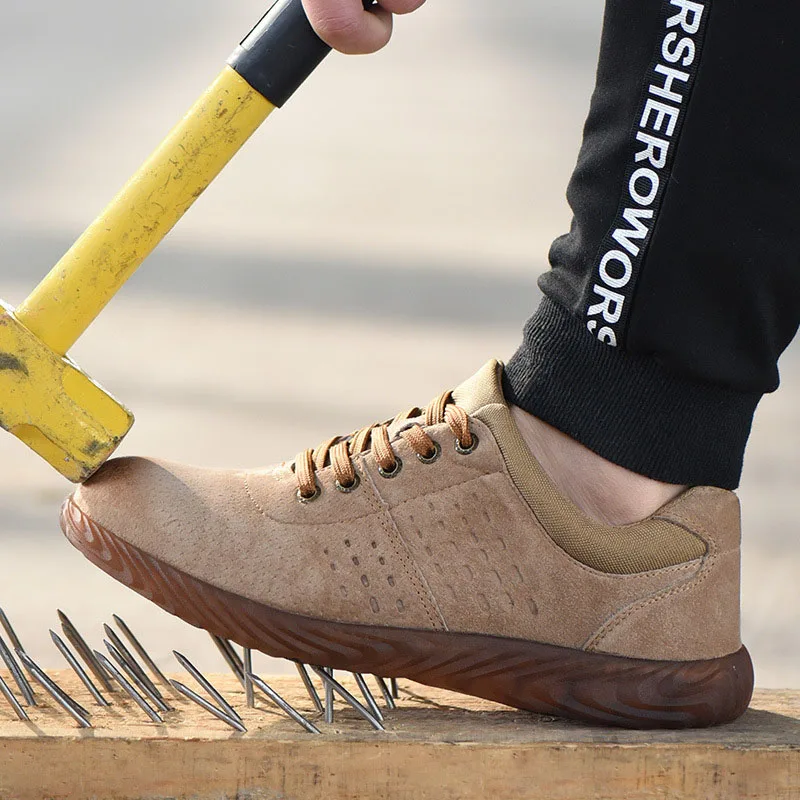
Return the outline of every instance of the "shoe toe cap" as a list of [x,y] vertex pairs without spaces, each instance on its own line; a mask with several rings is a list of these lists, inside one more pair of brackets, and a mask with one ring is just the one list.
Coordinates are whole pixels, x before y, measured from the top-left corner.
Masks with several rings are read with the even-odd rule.
[[207,524],[214,517],[202,499],[203,471],[159,461],[136,457],[113,459],[105,465],[88,481],[77,488],[70,499],[72,505],[95,525],[100,526],[120,538],[150,553],[156,553],[170,540],[174,541],[197,528],[199,519]]
[[109,461],[91,478],[76,489],[71,498],[75,505],[96,523],[121,535],[127,529],[136,527],[141,518],[154,515],[153,500],[160,492],[160,485],[175,475],[167,466],[148,459],[127,456]]

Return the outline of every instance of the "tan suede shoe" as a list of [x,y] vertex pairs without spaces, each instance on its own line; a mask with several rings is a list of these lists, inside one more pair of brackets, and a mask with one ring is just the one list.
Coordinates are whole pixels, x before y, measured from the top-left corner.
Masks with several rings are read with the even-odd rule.
[[740,535],[738,499],[731,492],[707,487],[692,489],[640,524],[611,528],[588,519],[557,491],[524,445],[501,391],[502,364],[491,362],[460,388],[437,399],[422,413],[416,408],[387,424],[372,427],[302,454],[294,462],[261,471],[212,471],[139,459],[114,460],[65,502],[61,524],[70,541],[103,570],[187,622],[271,655],[352,671],[407,678],[544,713],[633,727],[689,727],[731,721],[747,709],[753,686],[752,664],[740,640],[739,609]]

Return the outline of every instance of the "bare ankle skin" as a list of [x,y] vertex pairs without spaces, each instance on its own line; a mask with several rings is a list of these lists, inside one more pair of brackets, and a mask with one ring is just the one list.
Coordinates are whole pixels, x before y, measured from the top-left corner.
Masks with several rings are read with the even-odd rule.
[[588,516],[604,524],[623,525],[637,522],[647,517],[688,488],[659,482],[635,473],[608,461],[558,430],[519,408],[511,406],[511,412],[527,446],[560,491],[571,500]]

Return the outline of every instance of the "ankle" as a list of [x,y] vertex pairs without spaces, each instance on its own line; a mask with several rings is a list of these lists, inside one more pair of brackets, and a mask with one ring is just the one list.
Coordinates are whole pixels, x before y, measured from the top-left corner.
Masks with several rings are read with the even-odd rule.
[[623,525],[643,520],[689,487],[663,483],[632,472],[603,458],[560,431],[519,408],[511,406],[512,415],[528,448],[549,476],[558,489],[589,517],[608,525]]

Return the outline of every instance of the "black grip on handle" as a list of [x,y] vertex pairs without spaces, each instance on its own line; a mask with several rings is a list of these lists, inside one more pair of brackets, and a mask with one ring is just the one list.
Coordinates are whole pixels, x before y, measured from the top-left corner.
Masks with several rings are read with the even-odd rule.
[[[281,107],[294,93],[331,51],[330,47],[316,35],[304,11],[301,0],[278,0],[242,42],[227,62],[247,83],[277,107]],[[373,5],[374,0],[364,0],[364,5],[367,9]]]

